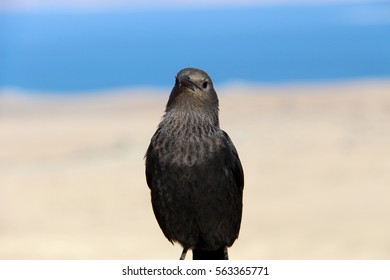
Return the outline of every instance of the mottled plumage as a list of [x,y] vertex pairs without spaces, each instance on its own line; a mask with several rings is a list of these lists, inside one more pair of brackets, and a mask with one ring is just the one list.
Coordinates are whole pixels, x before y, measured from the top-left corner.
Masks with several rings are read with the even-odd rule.
[[187,68],[180,71],[176,77],[176,81],[169,98],[164,115],[152,139],[146,154],[146,175],[147,183],[151,191],[152,204],[155,216],[165,236],[172,242],[179,242],[184,248],[183,254],[188,249],[192,249],[194,259],[202,258],[209,259],[228,257],[226,247],[230,247],[238,236],[240,227],[242,211],[242,196],[244,181],[243,170],[236,150],[228,135],[219,127],[218,112],[218,99],[211,80],[205,71],[192,68]]

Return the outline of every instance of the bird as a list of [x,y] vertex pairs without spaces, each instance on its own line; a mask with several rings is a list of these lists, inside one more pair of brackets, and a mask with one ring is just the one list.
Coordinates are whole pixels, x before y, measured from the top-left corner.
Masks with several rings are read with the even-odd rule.
[[244,179],[243,169],[236,149],[227,133],[220,128],[219,121],[219,100],[211,79],[205,71],[194,68],[184,68],[178,72],[162,118],[151,140],[145,156],[145,170],[147,184],[150,190],[152,206],[155,217],[164,235],[172,244],[179,243],[183,248],[180,260],[185,259],[188,250],[192,250],[194,260],[229,259],[227,248],[231,246],[238,237],[242,218]]

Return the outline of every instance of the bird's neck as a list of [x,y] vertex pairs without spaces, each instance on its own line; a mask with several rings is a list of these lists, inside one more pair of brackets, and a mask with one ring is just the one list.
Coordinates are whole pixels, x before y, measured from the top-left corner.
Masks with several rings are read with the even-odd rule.
[[[180,122],[185,123],[191,125],[211,125],[219,128],[219,116],[218,99],[213,100],[203,99],[198,96],[192,95],[188,96],[185,92],[173,98],[168,103],[165,112],[164,118],[171,119],[169,118],[175,119]],[[181,123],[176,123],[178,125]]]
[[201,162],[207,158],[213,152],[215,152],[220,144],[220,140],[221,131],[218,124],[218,115],[210,117],[195,111],[187,111],[171,110],[166,112],[159,126],[157,139],[162,143],[161,147],[175,147],[180,150],[180,153],[166,153],[166,151],[161,154],[162,160],[172,163],[178,164],[191,165]]
[[184,131],[188,133],[192,133],[198,135],[205,133],[207,134],[212,133],[219,129],[219,119],[217,110],[211,110],[207,111],[203,108],[199,109],[199,108],[184,109],[182,108],[177,108],[166,111],[161,123],[165,128],[175,130],[176,132],[180,131]]

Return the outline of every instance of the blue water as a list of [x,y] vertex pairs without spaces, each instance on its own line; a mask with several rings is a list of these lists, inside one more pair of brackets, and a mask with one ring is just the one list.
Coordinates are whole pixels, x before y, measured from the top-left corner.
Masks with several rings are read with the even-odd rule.
[[30,13],[0,13],[0,87],[12,87],[35,91],[60,92],[87,91],[139,86],[169,87],[173,84],[174,76],[181,68],[190,66],[204,69],[211,75],[215,83],[220,84],[238,81],[254,83],[280,83],[292,81],[311,82],[366,78],[390,78],[390,2],[368,4],[319,5],[305,6],[274,6],[239,8],[125,11],[105,13],[40,12]]

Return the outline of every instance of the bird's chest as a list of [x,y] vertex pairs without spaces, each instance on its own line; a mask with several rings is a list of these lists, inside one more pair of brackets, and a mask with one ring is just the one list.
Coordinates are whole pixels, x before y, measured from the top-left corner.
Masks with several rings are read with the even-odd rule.
[[195,131],[181,130],[177,131],[162,131],[154,140],[154,145],[159,161],[163,164],[170,164],[182,166],[191,166],[204,163],[214,156],[224,146],[218,134],[212,133],[208,133],[198,130],[196,134]]

